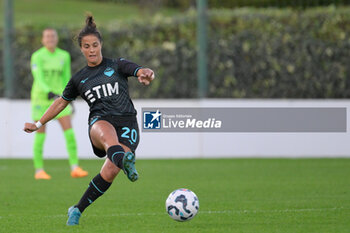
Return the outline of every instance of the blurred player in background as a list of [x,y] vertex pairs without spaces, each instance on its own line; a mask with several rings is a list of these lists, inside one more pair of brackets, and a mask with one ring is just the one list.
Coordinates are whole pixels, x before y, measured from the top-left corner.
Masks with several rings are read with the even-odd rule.
[[[61,93],[71,77],[70,56],[68,52],[56,47],[58,42],[58,36],[56,30],[47,27],[42,34],[42,41],[43,47],[32,54],[31,61],[31,69],[34,80],[31,92],[31,99],[32,117],[34,121],[38,121],[48,108]],[[74,178],[83,177],[88,175],[88,173],[79,167],[78,164],[77,149],[75,137],[71,122],[72,107],[69,106],[54,118],[58,120],[63,130],[69,157],[69,163],[71,167],[71,176]],[[46,135],[45,132],[45,125],[36,132],[34,139],[33,152],[33,156],[35,172],[35,179],[49,179],[52,177],[44,171],[43,158],[43,148]]]
[[86,26],[79,32],[78,39],[79,46],[87,62],[87,66],[82,69],[71,78],[64,90],[62,97],[56,99],[45,114],[35,123],[26,123],[24,129],[27,132],[32,132],[37,130],[42,126],[64,110],[67,105],[79,95],[87,102],[90,108],[89,123],[89,135],[94,153],[99,157],[107,157],[100,171],[91,181],[87,189],[78,203],[68,209],[68,218],[67,225],[75,225],[79,224],[79,220],[82,213],[89,205],[106,192],[120,171],[122,169],[132,183],[138,179],[138,174],[135,167],[135,151],[139,142],[139,131],[136,116],[136,112],[128,91],[128,76],[137,76],[139,82],[145,85],[149,85],[154,78],[154,72],[150,69],[142,67],[134,63],[121,58],[113,59],[106,58],[102,56],[102,40],[101,35],[97,29],[92,16],[86,17]]

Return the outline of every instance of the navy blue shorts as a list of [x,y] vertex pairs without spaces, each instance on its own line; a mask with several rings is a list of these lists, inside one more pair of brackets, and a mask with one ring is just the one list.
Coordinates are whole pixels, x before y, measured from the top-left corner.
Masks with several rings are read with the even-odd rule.
[[136,116],[94,116],[89,119],[89,127],[88,132],[91,144],[95,155],[101,158],[106,155],[106,151],[96,148],[93,144],[91,140],[90,133],[91,128],[93,124],[100,120],[104,120],[112,124],[116,131],[118,138],[119,142],[130,148],[133,153],[135,154],[136,149],[139,143],[139,130],[137,121]]

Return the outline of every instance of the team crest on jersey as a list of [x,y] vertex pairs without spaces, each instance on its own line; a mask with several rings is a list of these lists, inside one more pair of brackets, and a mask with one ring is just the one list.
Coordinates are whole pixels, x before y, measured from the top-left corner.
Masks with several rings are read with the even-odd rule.
[[109,77],[111,77],[114,73],[115,72],[113,68],[107,67],[104,72],[105,75]]

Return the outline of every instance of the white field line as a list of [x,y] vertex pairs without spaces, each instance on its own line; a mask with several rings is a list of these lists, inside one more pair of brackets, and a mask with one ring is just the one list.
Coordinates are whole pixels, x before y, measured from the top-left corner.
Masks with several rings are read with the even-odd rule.
[[[326,212],[342,210],[350,210],[350,208],[338,207],[335,207],[331,208],[317,208],[295,209],[289,209],[277,210],[279,209],[271,210],[202,210],[204,211],[199,210],[198,215],[207,214],[222,214],[226,215],[241,214],[245,214],[266,213],[289,213],[310,212]],[[120,213],[104,215],[107,216],[113,217],[124,216],[155,216],[166,215],[166,214],[165,210],[164,212],[136,213]],[[63,217],[67,217],[67,214],[61,214],[57,215],[53,215],[41,216],[43,217],[54,218]],[[94,214],[89,214],[86,216],[96,217],[102,215]],[[15,215],[11,214],[10,215],[4,216],[0,216],[0,219],[5,217],[7,218]]]

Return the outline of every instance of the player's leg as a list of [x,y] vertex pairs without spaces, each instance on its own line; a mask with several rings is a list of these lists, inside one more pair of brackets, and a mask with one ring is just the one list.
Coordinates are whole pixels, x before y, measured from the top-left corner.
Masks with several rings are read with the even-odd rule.
[[112,125],[108,122],[103,120],[99,120],[91,128],[90,133],[90,137],[94,147],[107,152],[108,157],[105,162],[101,169],[100,173],[92,180],[88,188],[83,196],[79,202],[76,206],[79,208],[80,212],[83,212],[87,206],[88,206],[106,191],[109,187],[119,172],[121,168],[115,165],[110,159],[114,154],[114,161],[120,161],[119,166],[122,162],[122,158],[121,153],[124,154],[124,150],[119,144],[119,143],[116,131]]
[[84,177],[88,175],[88,172],[83,170],[82,168],[78,166],[78,163],[77,148],[75,135],[72,127],[70,115],[67,115],[62,117],[58,118],[58,120],[64,132],[65,142],[66,140],[66,146],[69,157],[69,162],[71,169],[71,175],[73,178]]
[[[107,158],[106,161],[101,170],[101,173],[97,174],[91,181],[87,189],[78,203],[78,204],[69,208],[68,213],[69,219],[68,217],[67,225],[77,225],[82,212],[92,203],[99,197],[107,191],[115,177],[116,177],[120,170],[120,169]],[[106,121],[100,120],[93,124],[90,130],[90,138],[92,143],[94,147],[102,151],[107,151],[107,153],[111,153],[109,149],[111,147],[118,145],[119,143],[116,131],[112,125]],[[124,149],[120,146],[122,151]]]
[[123,171],[132,182],[136,181],[138,178],[138,174],[135,167],[135,156],[133,152],[135,151],[138,145],[139,141],[139,132],[138,125],[136,117],[128,117],[124,118],[120,118],[115,122],[115,126],[120,144],[123,148],[126,153],[123,159]]
[[[35,132],[33,146],[33,160],[35,171],[35,179],[51,179],[51,177],[44,171],[43,152],[44,144],[46,136],[45,130],[46,128],[44,124],[42,127]],[[31,111],[32,119],[36,122],[38,121],[45,112],[50,105],[48,104],[50,103],[42,102],[41,100],[41,96],[35,96],[32,91],[31,102]],[[33,98],[36,97],[38,98]]]
[[[95,147],[107,152],[108,162],[107,160],[106,164],[115,164],[116,168],[123,169],[126,174],[131,181],[136,181],[138,177],[137,171],[134,166],[135,160],[135,156],[131,153],[129,148],[124,145],[120,143],[118,136],[119,135],[114,126],[112,126],[109,122],[100,120],[95,123],[92,127],[90,131],[90,137],[92,142]],[[107,166],[101,170],[101,174],[107,181],[112,182],[116,175],[115,173],[115,169],[112,169],[113,166]]]
[[[120,170],[124,170],[128,177],[131,181],[136,181],[138,177],[138,176],[137,172],[134,166],[135,162],[135,158],[134,155],[128,147],[119,142],[119,147],[115,146],[109,147],[108,152],[108,158],[106,159],[104,164],[101,169],[100,173],[103,178],[107,181],[112,182],[120,171]],[[129,178],[128,174],[132,174],[132,179]],[[125,154],[123,156],[119,156],[121,152]],[[129,164],[132,163],[132,165]]]
[[51,175],[50,177],[44,170],[43,155],[43,149],[46,136],[45,129],[45,125],[44,125],[39,129],[37,130],[34,136],[33,153],[33,160],[35,171],[35,179],[51,179]]

